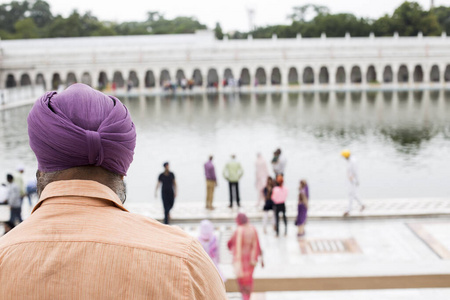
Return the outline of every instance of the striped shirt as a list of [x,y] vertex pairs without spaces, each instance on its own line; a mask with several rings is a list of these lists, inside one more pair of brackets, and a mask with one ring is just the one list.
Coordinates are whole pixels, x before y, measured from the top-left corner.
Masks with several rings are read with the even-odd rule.
[[50,183],[44,190],[38,203],[29,218],[0,239],[0,299],[226,299],[225,289],[222,281],[214,265],[198,242],[178,228],[164,225],[152,219],[140,215],[129,213],[123,206],[116,194],[109,188],[94,181],[70,180]]

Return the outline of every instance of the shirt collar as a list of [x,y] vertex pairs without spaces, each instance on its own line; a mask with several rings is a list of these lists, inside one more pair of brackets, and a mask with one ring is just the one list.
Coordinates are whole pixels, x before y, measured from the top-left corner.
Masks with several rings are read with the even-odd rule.
[[108,187],[95,181],[89,180],[62,180],[53,182],[47,185],[42,192],[39,200],[33,209],[32,213],[36,211],[45,201],[51,198],[68,197],[78,197],[95,198],[108,201],[122,210],[127,211],[115,192]]

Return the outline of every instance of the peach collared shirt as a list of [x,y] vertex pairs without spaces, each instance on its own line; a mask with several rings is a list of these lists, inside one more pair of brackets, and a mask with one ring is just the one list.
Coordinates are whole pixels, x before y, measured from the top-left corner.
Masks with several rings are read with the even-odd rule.
[[115,193],[107,187],[94,181],[72,180],[53,182],[45,188],[38,203],[29,218],[0,239],[0,299],[199,299],[226,299],[224,285],[214,265],[198,242],[178,228],[164,225],[152,219],[139,215],[130,213],[125,209]]

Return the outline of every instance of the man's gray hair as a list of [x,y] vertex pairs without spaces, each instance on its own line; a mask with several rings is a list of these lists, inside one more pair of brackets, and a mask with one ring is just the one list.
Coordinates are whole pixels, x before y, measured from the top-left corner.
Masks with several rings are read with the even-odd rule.
[[[104,184],[110,188],[115,192],[122,203],[125,203],[126,199],[126,185],[121,175],[106,171],[104,177]],[[37,193],[39,197],[46,186],[51,183],[56,181],[60,181],[62,176],[67,170],[60,171],[50,172],[45,172],[37,171],[36,175],[37,181]],[[74,179],[85,179],[80,176],[80,178],[71,178]],[[81,169],[79,173],[83,172]]]

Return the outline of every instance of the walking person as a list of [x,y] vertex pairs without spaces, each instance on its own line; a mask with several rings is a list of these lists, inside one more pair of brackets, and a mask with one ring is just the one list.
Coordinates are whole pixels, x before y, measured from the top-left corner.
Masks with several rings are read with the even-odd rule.
[[348,188],[349,202],[347,211],[342,215],[345,217],[349,216],[350,212],[351,212],[352,208],[353,201],[356,201],[360,206],[360,210],[361,212],[366,208],[358,196],[357,189],[359,185],[359,179],[356,165],[354,160],[351,156],[351,152],[348,150],[342,150],[341,155],[347,160],[347,170]]
[[308,205],[309,197],[309,189],[307,184],[305,180],[301,180],[300,183],[299,193],[298,206],[298,212],[295,224],[298,228],[298,232],[297,236],[300,237],[305,235],[305,227],[307,216]]
[[220,258],[219,247],[218,241],[216,236],[214,233],[214,226],[211,221],[207,220],[203,220],[200,224],[200,234],[198,238],[199,241],[205,251],[209,256],[213,262],[217,269],[223,281],[225,282],[225,278],[219,267]]
[[282,155],[281,149],[277,149],[274,153],[274,156],[272,160],[272,164],[273,170],[275,174],[275,177],[279,175],[280,175],[284,176],[286,164],[287,163],[286,159],[284,155]]
[[278,175],[276,180],[277,184],[273,189],[272,195],[272,199],[274,203],[275,211],[275,215],[276,235],[278,238],[279,234],[279,217],[280,211],[282,214],[285,227],[285,235],[287,235],[287,224],[286,211],[285,202],[287,198],[288,192],[288,190],[283,184],[284,181],[282,175]]
[[22,222],[21,211],[22,202],[21,199],[21,194],[19,186],[14,182],[14,178],[11,174],[7,174],[7,183],[8,181],[7,188],[8,189],[7,196],[7,201],[10,207],[11,214],[10,215],[10,219],[9,223],[15,226]]
[[257,192],[257,202],[256,206],[261,207],[260,205],[265,202],[264,189],[266,185],[267,177],[269,176],[269,172],[267,166],[267,164],[261,153],[257,153],[257,158],[255,164],[255,179],[256,177],[255,185]]
[[264,212],[263,217],[263,227],[264,233],[267,233],[267,229],[266,229],[269,217],[273,220],[272,224],[276,224],[274,222],[274,203],[272,199],[272,193],[274,184],[273,181],[272,177],[267,177],[266,181],[266,185],[263,190],[263,192],[265,199],[265,203],[263,209]]
[[217,182],[214,165],[213,166],[212,159],[213,161],[213,157],[212,154],[209,158],[208,162],[205,163],[204,167],[205,171],[206,183],[206,209],[212,210],[214,209],[213,204],[213,199],[215,187],[217,186]]
[[[14,179],[14,183],[18,186],[20,193],[21,204],[22,202],[23,204],[23,199],[26,195],[26,189],[25,182],[23,177],[24,171],[25,168],[21,165],[19,165],[16,170],[17,172],[13,175]],[[29,202],[31,208],[32,205],[32,204],[33,203]]]
[[165,162],[163,165],[165,171],[159,175],[157,183],[155,190],[155,199],[157,196],[157,192],[160,185],[162,185],[161,189],[161,193],[164,209],[164,224],[169,224],[170,220],[170,211],[173,207],[174,203],[177,193],[177,187],[174,173],[170,172],[169,167],[169,163]]
[[226,165],[223,171],[223,175],[224,177],[229,183],[230,203],[229,208],[233,208],[233,191],[234,189],[237,206],[240,207],[239,185],[239,181],[240,179],[243,175],[243,170],[240,163],[236,161],[236,157],[233,153],[233,155],[231,155],[231,159]]
[[239,213],[236,219],[236,222],[238,226],[232,237],[228,242],[228,248],[232,251],[233,257],[233,265],[240,291],[244,300],[249,300],[253,289],[253,275],[254,269],[258,262],[259,258],[261,258],[261,264],[264,268],[264,264],[262,256],[262,252],[259,241],[257,232],[254,226],[250,225],[247,217],[244,213]]

